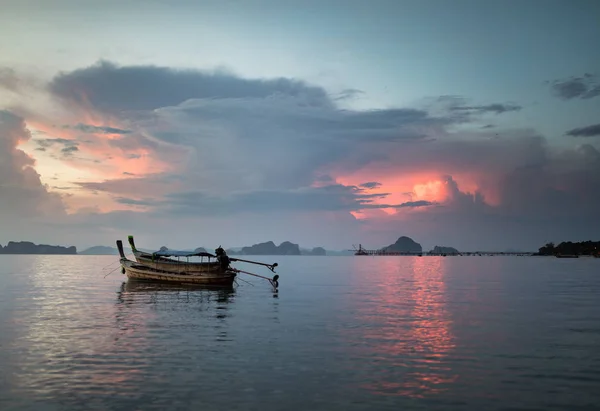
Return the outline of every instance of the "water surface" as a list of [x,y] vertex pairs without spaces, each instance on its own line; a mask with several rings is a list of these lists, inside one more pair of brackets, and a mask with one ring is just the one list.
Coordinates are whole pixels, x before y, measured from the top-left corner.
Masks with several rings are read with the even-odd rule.
[[[168,287],[128,282],[119,270],[103,278],[116,264],[113,256],[5,256],[0,256],[0,405],[1,410],[160,410],[392,410],[405,409],[516,410],[598,410],[600,403],[600,259],[564,259],[523,257],[261,257],[262,262],[279,262],[280,290],[275,295],[267,282],[249,277],[232,291]],[[238,266],[266,275],[267,270],[245,265]]]

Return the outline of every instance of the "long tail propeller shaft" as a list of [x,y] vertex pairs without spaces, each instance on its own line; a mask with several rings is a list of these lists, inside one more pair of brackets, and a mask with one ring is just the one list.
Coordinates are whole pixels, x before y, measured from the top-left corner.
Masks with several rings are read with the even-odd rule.
[[275,269],[278,265],[278,263],[269,264],[260,262],[242,259],[236,258],[231,257],[230,260],[233,261],[245,262],[248,263],[260,265],[264,266],[268,268],[273,272],[275,272]]

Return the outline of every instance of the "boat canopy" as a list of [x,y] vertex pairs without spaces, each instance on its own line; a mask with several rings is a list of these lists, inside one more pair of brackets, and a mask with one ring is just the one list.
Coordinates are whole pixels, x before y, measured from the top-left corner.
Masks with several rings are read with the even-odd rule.
[[172,250],[166,249],[168,250],[157,251],[152,253],[153,256],[166,257],[176,256],[177,257],[191,257],[195,256],[202,257],[210,257],[215,258],[216,256],[210,253],[206,252],[184,251],[176,250]]

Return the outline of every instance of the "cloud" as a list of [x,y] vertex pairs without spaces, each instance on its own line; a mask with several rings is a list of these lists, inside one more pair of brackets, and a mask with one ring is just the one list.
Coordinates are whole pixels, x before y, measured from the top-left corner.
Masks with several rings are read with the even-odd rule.
[[519,105],[513,104],[504,104],[497,103],[493,104],[473,106],[454,106],[450,108],[453,111],[461,111],[478,114],[482,114],[490,112],[497,114],[501,114],[514,111],[519,111],[523,108]]
[[555,80],[551,82],[547,82],[551,87],[554,95],[564,100],[569,100],[577,98],[584,99],[589,99],[600,96],[600,84],[598,81],[597,76],[589,73],[587,73],[580,77],[571,77],[571,78]]
[[[437,204],[435,203],[430,201],[422,200],[418,200],[420,201],[415,201],[405,202],[400,204],[396,206],[392,206],[391,208],[397,208],[416,207],[424,207],[429,206]],[[384,208],[388,208],[387,206]]]
[[246,80],[222,71],[179,70],[165,67],[149,66],[138,66],[120,67],[110,62],[101,61],[93,66],[57,75],[49,85],[49,89],[53,94],[76,104],[90,104],[98,109],[108,112],[117,112],[125,110],[150,110],[179,104],[184,101],[197,98],[220,99],[247,97],[264,98],[277,93],[282,93],[304,100],[306,104],[322,106],[330,103],[326,93],[322,88],[308,86],[304,82],[282,78],[269,80]]
[[[442,109],[403,107],[374,110],[342,110],[335,101],[362,94],[354,89],[335,96],[320,87],[292,79],[244,79],[224,71],[179,70],[150,66],[120,67],[104,61],[93,66],[59,74],[47,85],[51,100],[61,107],[60,115],[34,115],[36,130],[46,131],[47,137],[38,140],[40,158],[59,150],[78,151],[78,155],[61,156],[59,160],[86,171],[89,178],[59,181],[77,186],[71,198],[89,196],[79,212],[60,221],[68,226],[130,227],[161,236],[172,219],[186,227],[210,227],[216,237],[224,230],[243,237],[242,228],[249,230],[247,238],[262,230],[260,224],[269,224],[269,232],[296,241],[323,235],[338,243],[357,236],[373,239],[412,233],[417,240],[439,243],[436,234],[449,239],[451,245],[512,242],[503,232],[520,224],[532,231],[529,242],[545,241],[551,233],[590,233],[594,225],[579,222],[591,218],[600,206],[600,189],[597,147],[589,144],[562,150],[531,129],[501,129],[501,138],[486,128],[460,127],[489,115],[499,115],[523,109],[517,103],[473,103],[462,97],[445,96],[436,100]],[[110,213],[100,213],[98,198],[110,201]],[[182,238],[194,238],[193,229],[182,229]]]
[[51,147],[55,145],[62,145],[66,148],[67,147],[77,146],[78,144],[77,142],[72,140],[61,138],[47,138],[45,139],[36,139],[35,142],[42,148],[46,149]]
[[[469,100],[466,97],[453,95],[442,95],[430,101],[427,107],[430,113],[439,113],[438,116],[445,117],[449,120],[447,124],[460,124],[480,121],[481,117],[487,114],[493,114],[498,115],[520,111],[524,108],[521,105],[514,103],[469,104]],[[490,128],[494,125],[487,125],[482,128]]]
[[426,145],[395,150],[386,150],[386,158],[372,163],[358,170],[353,170],[352,165],[342,166],[332,173],[345,184],[352,184],[359,179],[372,178],[381,183],[380,189],[389,192],[393,186],[397,192],[392,198],[397,199],[409,188],[414,187],[412,195],[420,195],[424,200],[436,200],[441,206],[434,212],[457,216],[489,218],[490,220],[518,218],[533,221],[567,221],[575,215],[590,218],[600,206],[600,155],[596,147],[588,144],[574,149],[560,149],[550,146],[544,138],[524,132],[515,134],[512,138],[485,140],[441,141]]
[[338,101],[344,100],[353,99],[361,95],[365,94],[365,92],[361,90],[355,89],[346,89],[337,94],[338,95],[333,98],[333,100]]
[[21,83],[21,80],[17,74],[13,69],[6,67],[0,67],[0,87],[4,88],[10,91],[17,91]]
[[381,183],[375,182],[367,182],[359,185],[359,186],[368,189],[372,189],[377,188],[381,186]]
[[0,220],[7,224],[14,221],[19,217],[27,218],[45,215],[64,215],[64,207],[60,195],[49,193],[46,187],[40,182],[40,177],[35,170],[35,161],[17,146],[26,142],[32,137],[22,118],[6,110],[0,110]]
[[567,132],[566,135],[574,137],[591,137],[600,136],[600,124],[595,124],[589,126],[578,128],[573,129]]
[[[114,104],[125,113],[136,111],[136,115],[126,118],[145,130],[146,135],[159,142],[190,149],[190,157],[177,171],[183,178],[178,186],[164,184],[159,177],[89,184],[88,186],[116,195],[121,203],[140,201],[151,207],[170,205],[172,212],[224,213],[242,211],[242,202],[251,210],[298,207],[333,210],[354,210],[358,208],[392,208],[421,201],[438,204],[431,199],[420,199],[412,192],[410,201],[401,201],[419,180],[391,193],[394,201],[385,196],[378,197],[376,205],[360,200],[345,190],[314,191],[311,187],[324,175],[332,174],[336,176],[372,169],[377,170],[372,177],[378,184],[362,186],[364,180],[342,185],[387,192],[390,182],[378,179],[382,175],[420,175],[424,170],[441,181],[446,211],[462,209],[488,214],[492,208],[496,213],[528,211],[528,203],[535,204],[538,199],[525,192],[520,195],[528,201],[513,198],[516,188],[511,176],[520,174],[517,170],[539,167],[552,168],[553,150],[548,147],[545,139],[530,130],[503,131],[504,138],[482,141],[479,136],[490,136],[486,132],[451,134],[446,127],[490,113],[498,115],[522,110],[522,106],[512,103],[468,104],[465,97],[443,96],[437,99],[444,109],[436,115],[427,110],[408,108],[359,111],[339,109],[324,89],[291,80],[260,80],[240,79],[229,73],[188,71],[142,66],[121,68],[108,63],[101,64],[59,75],[52,83],[52,90],[63,98],[78,102],[77,92],[82,91],[91,105],[101,111]],[[135,98],[121,98],[123,80],[129,78],[127,95],[144,95],[147,84],[174,84],[177,93],[158,87],[143,105]],[[115,140],[115,144],[129,143],[135,145],[135,140]],[[114,90],[105,86],[100,90],[98,84],[114,84]],[[549,172],[546,180],[554,182],[554,172]],[[138,194],[135,199],[127,192],[132,189]],[[151,108],[143,116],[138,110]],[[163,189],[152,192],[158,185]]]
[[117,201],[122,204],[139,205],[151,207],[159,214],[206,216],[234,216],[241,213],[250,214],[259,213],[300,211],[301,212],[356,211],[370,209],[423,207],[435,204],[427,201],[406,202],[398,204],[374,203],[373,199],[385,199],[387,193],[368,194],[365,189],[354,186],[333,185],[286,190],[261,190],[242,192],[234,192],[220,197],[199,191],[185,191],[168,194],[162,200],[150,199],[137,200],[125,197],[118,197]]
[[79,148],[76,146],[68,146],[61,149],[61,152],[66,155],[70,155],[75,152],[79,151]]
[[97,126],[86,124],[79,123],[79,124],[73,126],[65,125],[64,124],[63,128],[68,129],[72,129],[80,131],[87,133],[115,134],[120,135],[129,134],[133,131],[129,130],[124,130],[112,127],[102,126]]

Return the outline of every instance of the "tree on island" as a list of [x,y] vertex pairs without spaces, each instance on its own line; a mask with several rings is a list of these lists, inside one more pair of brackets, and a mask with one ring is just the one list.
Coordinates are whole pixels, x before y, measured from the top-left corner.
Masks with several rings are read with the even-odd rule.
[[540,248],[539,249],[537,254],[542,256],[547,255],[600,255],[600,241],[594,242],[589,240],[582,242],[561,242],[557,247],[551,242]]
[[550,242],[543,246],[544,247],[539,248],[538,253],[540,255],[554,255],[555,253],[555,247],[553,242]]

